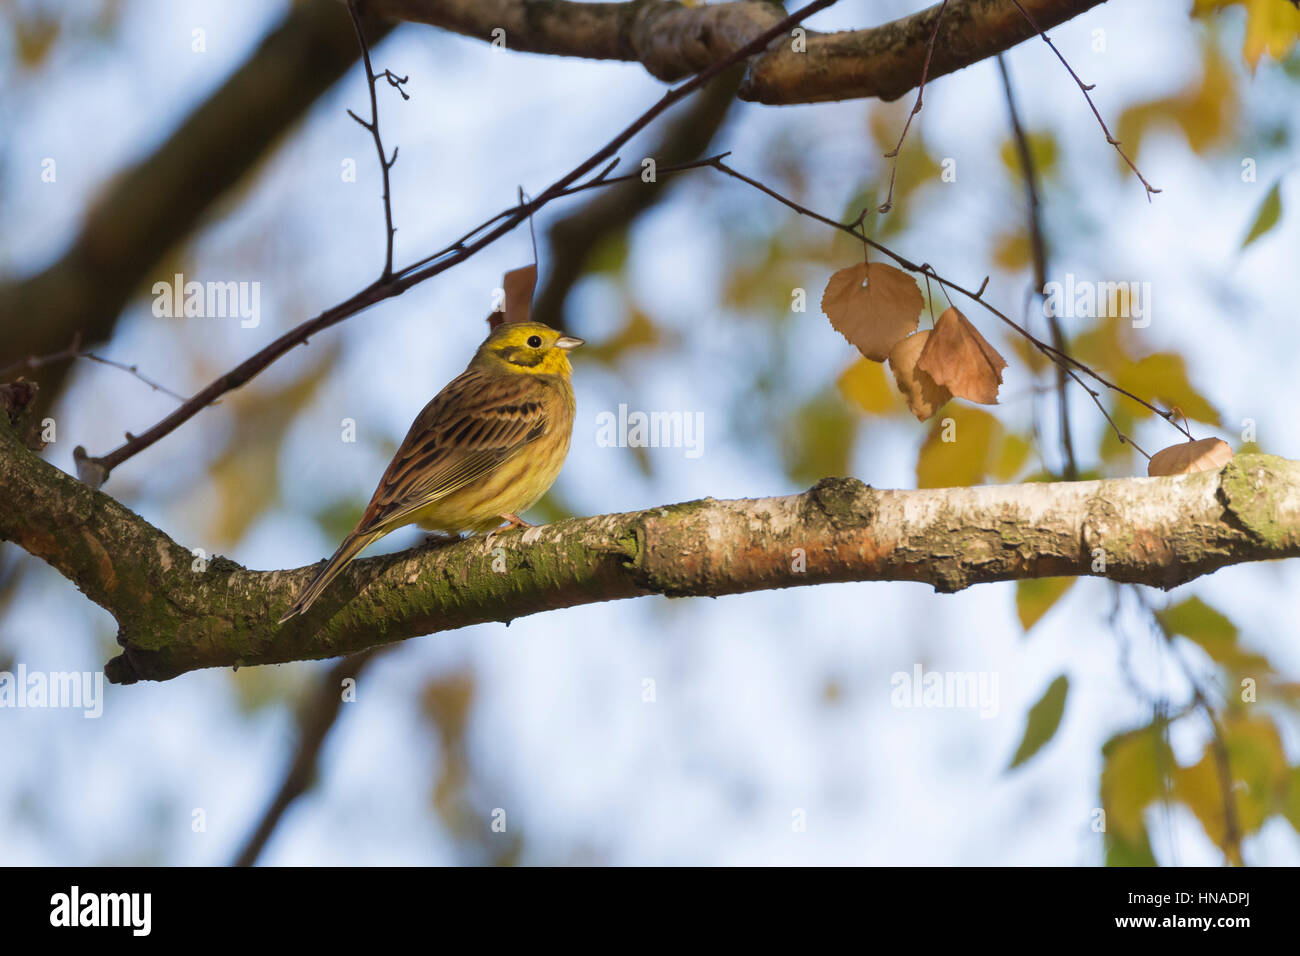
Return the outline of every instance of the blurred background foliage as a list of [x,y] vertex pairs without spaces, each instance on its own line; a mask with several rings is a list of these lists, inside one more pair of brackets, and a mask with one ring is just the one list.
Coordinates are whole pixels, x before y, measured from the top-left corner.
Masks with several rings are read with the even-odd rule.
[[[649,600],[441,636],[380,653],[321,753],[318,773],[263,855],[266,862],[1108,862],[1300,862],[1300,682],[1293,627],[1295,568],[1237,568],[1165,596],[1093,581],[1042,579],[945,600],[907,586],[842,586],[700,604]],[[538,221],[544,298],[560,303],[554,320],[589,340],[576,370],[582,412],[568,469],[532,520],[646,507],[691,497],[791,493],[829,475],[855,474],[878,486],[942,487],[1063,477],[1054,370],[1035,349],[974,307],[966,313],[1011,361],[999,407],[952,402],[932,422],[917,424],[882,366],[856,356],[815,307],[827,277],[863,255],[856,242],[709,171],[668,178],[648,201],[558,205]],[[1069,319],[1069,352],[1132,392],[1182,411],[1197,434],[1292,457],[1300,431],[1284,408],[1295,331],[1278,328],[1294,302],[1300,15],[1280,0],[1103,6],[1053,32],[1134,161],[1162,191],[1149,207],[1062,68],[1035,42],[1008,55],[1041,188],[1050,278],[1153,282],[1161,306],[1150,330],[1116,317]],[[532,255],[517,235],[460,269],[327,333],[114,474],[107,490],[186,543],[266,568],[317,561],[350,528],[414,412],[469,356],[498,277]],[[0,719],[6,752],[26,751],[3,793],[8,863],[225,862],[252,826],[301,739],[295,715],[324,670],[304,665],[187,676],[164,687],[113,689],[103,722]],[[5,1],[4,78],[0,261],[6,281],[20,282],[68,243],[85,209],[224,79],[289,5]],[[185,394],[368,280],[379,263],[378,188],[372,155],[342,110],[365,94],[352,70],[150,275],[261,280],[263,327],[248,332],[151,317],[146,282],[103,349]],[[649,102],[659,88],[636,67],[492,53],[474,42],[409,25],[376,47],[376,64],[411,76],[412,104],[380,93],[385,136],[402,151],[393,175],[400,261],[413,258],[568,167]],[[899,155],[892,210],[865,217],[871,236],[973,288],[989,273],[989,299],[1041,337],[1021,165],[992,62],[935,81]],[[892,150],[914,99],[778,109],[739,104],[718,88],[682,126],[737,167],[797,202],[847,221],[883,202]],[[112,645],[113,623],[24,553],[0,551],[0,654],[57,669],[98,666]],[[62,433],[45,455],[64,469],[77,442],[96,454],[166,413],[170,400],[119,372],[77,362],[53,405]],[[1004,716],[990,725],[888,716],[888,675],[920,661],[927,669],[1000,671]],[[616,406],[705,411],[705,467],[659,449],[597,449],[589,419]],[[1069,398],[1081,478],[1145,474],[1145,463],[1076,388]],[[1146,408],[1106,391],[1099,397],[1116,426],[1151,451],[1179,437]],[[875,22],[921,6],[845,4],[814,23],[823,29]],[[852,836],[790,844],[788,808],[817,804],[823,826]],[[667,128],[651,130],[626,156],[683,147]],[[583,222],[576,265],[565,274],[564,218]],[[33,170],[42,155],[58,157],[62,186],[44,189]],[[191,809],[207,806],[216,838],[192,841]],[[359,185],[339,187],[339,162],[355,156]],[[931,791],[986,795],[962,811]],[[947,307],[942,291],[924,286],[927,317]],[[662,723],[646,727],[645,673]],[[121,118],[120,133],[105,133],[92,114]],[[192,56],[193,30],[204,29],[209,53]],[[1027,806],[1030,832],[1007,850]],[[115,819],[118,837],[96,835],[102,820]],[[941,440],[945,417],[961,438]]]

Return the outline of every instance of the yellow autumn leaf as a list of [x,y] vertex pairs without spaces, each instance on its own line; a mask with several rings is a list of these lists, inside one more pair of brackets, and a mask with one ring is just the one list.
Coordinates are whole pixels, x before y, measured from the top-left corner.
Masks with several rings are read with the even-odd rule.
[[1193,7],[1193,16],[1201,16],[1236,6],[1246,10],[1246,25],[1243,49],[1243,58],[1253,71],[1266,53],[1279,62],[1287,55],[1300,37],[1300,9],[1289,2],[1274,2],[1270,0],[1196,0]]
[[12,10],[6,10],[6,19],[14,18],[12,26],[18,62],[25,69],[35,69],[43,64],[61,32],[61,22],[57,17],[45,12],[39,12],[29,17],[22,17]]
[[1125,841],[1134,844],[1145,842],[1143,814],[1148,806],[1162,798],[1165,790],[1165,768],[1173,768],[1173,756],[1158,724],[1112,737],[1103,748],[1103,768],[1101,778],[1101,794],[1107,828]]
[[895,410],[897,403],[895,389],[890,385],[883,364],[860,358],[842,372],[837,381],[837,387],[841,395],[852,404],[869,413],[884,414]]
[[[1153,353],[1139,360],[1124,363],[1116,369],[1116,382],[1135,394],[1169,407],[1176,406],[1189,418],[1216,426],[1220,424],[1220,415],[1217,409],[1193,387],[1188,377],[1185,361],[1181,355],[1169,352]],[[1135,414],[1144,417],[1153,413],[1143,407],[1136,407]]]
[[1000,446],[993,457],[989,467],[989,474],[998,481],[1009,482],[1020,473],[1029,457],[1031,445],[1028,439],[1014,433],[1006,434]]
[[1099,452],[1100,459],[1109,464],[1129,464],[1134,454],[1132,445],[1121,441],[1115,429],[1116,427],[1127,435],[1132,435],[1136,427],[1136,419],[1132,409],[1140,407],[1126,399],[1121,399],[1111,403],[1110,415],[1116,425],[1114,429],[1108,425],[1102,431]]
[[[1050,130],[1027,131],[1025,138],[1028,144],[1032,163],[1039,177],[1046,178],[1054,172],[1059,152],[1056,138]],[[1018,143],[1013,139],[1009,138],[1002,142],[999,151],[1000,159],[1009,172],[1017,177],[1023,177]]]
[[917,465],[917,484],[919,488],[958,487],[977,485],[985,480],[992,447],[1002,439],[1003,429],[999,422],[988,412],[960,405],[951,405],[941,418],[937,418],[920,450]]
[[1049,578],[1024,579],[1017,581],[1015,598],[1017,613],[1023,629],[1026,633],[1066,594],[1078,579],[1072,577],[1047,577]]
[[1030,240],[1023,230],[1011,233],[1005,233],[997,237],[994,243],[992,257],[995,264],[1004,271],[1015,272],[1026,268],[1031,264],[1032,256]]
[[[1289,787],[1289,773],[1284,749],[1276,726],[1270,717],[1232,714],[1223,723],[1223,742],[1231,775],[1228,785],[1240,836],[1247,836],[1257,831],[1268,817],[1285,810]],[[1201,758],[1192,766],[1176,768],[1173,775],[1173,797],[1190,808],[1212,841],[1227,852],[1227,821],[1224,802],[1225,783],[1214,740],[1205,744]]]
[[[1174,125],[1180,128],[1192,150],[1201,153],[1225,141],[1231,133],[1238,114],[1236,87],[1230,67],[1212,43],[1208,42],[1203,46],[1201,58],[1203,69],[1201,76],[1182,90],[1170,96],[1132,105],[1121,113],[1115,128],[1117,137],[1130,157],[1136,159],[1148,133],[1165,125]],[[1122,165],[1122,157],[1115,160]]]
[[1286,2],[1270,2],[1266,0],[1250,0],[1247,6],[1248,13],[1243,52],[1246,61],[1254,70],[1262,56],[1267,54],[1279,62],[1289,54],[1300,37],[1300,9]]

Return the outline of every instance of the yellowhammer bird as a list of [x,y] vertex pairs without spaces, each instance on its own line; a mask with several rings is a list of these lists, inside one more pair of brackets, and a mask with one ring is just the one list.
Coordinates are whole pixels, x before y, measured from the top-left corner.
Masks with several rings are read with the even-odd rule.
[[568,351],[584,343],[539,322],[503,323],[490,332],[465,370],[434,397],[416,418],[357,525],[280,620],[305,612],[342,569],[371,542],[402,526],[417,523],[424,528],[453,533],[490,530],[506,521],[515,526],[526,524],[517,515],[532,506],[552,486],[568,453],[575,411]]

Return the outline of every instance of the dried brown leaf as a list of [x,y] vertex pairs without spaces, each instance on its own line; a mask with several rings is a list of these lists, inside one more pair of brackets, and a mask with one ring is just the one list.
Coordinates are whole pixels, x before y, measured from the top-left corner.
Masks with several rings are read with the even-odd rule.
[[960,311],[951,306],[940,316],[917,361],[917,366],[929,374],[935,382],[948,388],[953,395],[982,404],[996,404],[998,389],[1002,381],[1001,371],[1008,364]]
[[836,271],[829,279],[821,301],[821,307],[833,326],[868,359],[881,362],[886,360],[894,346],[917,328],[924,300],[915,279],[901,270],[882,263],[863,263]]
[[534,264],[505,273],[503,281],[504,301],[504,310],[492,311],[486,319],[490,329],[494,329],[503,323],[528,322],[537,278],[537,268]]
[[1232,459],[1234,454],[1230,446],[1219,438],[1205,438],[1177,444],[1161,450],[1152,456],[1148,465],[1148,476],[1170,476],[1219,469]]
[[904,396],[909,408],[921,422],[933,416],[938,409],[953,396],[949,389],[935,382],[928,373],[917,367],[917,362],[926,343],[931,334],[930,330],[922,330],[905,338],[895,345],[889,356],[889,364],[900,391]]
[[503,284],[505,295],[505,322],[510,323],[528,321],[537,278],[537,265],[531,265],[505,273]]

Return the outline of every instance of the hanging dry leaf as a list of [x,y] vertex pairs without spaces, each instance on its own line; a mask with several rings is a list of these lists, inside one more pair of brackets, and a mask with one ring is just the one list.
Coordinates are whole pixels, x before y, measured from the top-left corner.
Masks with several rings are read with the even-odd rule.
[[889,356],[889,364],[900,391],[905,398],[909,408],[921,422],[933,416],[938,409],[953,396],[949,389],[935,382],[928,373],[917,367],[918,358],[931,334],[930,330],[922,330],[903,339],[895,345]]
[[494,329],[502,323],[528,322],[537,278],[537,268],[535,264],[506,272],[503,280],[504,302],[504,310],[491,313],[487,320],[490,329]]
[[863,263],[837,271],[829,279],[821,301],[821,307],[833,326],[868,359],[883,363],[896,343],[917,329],[923,299],[916,281],[905,272],[882,263]]
[[981,404],[997,404],[997,390],[1002,382],[1001,370],[1008,364],[960,311],[951,306],[940,316],[917,361],[917,367],[928,373],[935,382],[948,388],[953,395]]
[[1219,438],[1206,438],[1177,444],[1161,450],[1151,457],[1148,466],[1148,475],[1153,477],[1177,475],[1219,469],[1232,459],[1234,454],[1230,446]]
[[536,264],[506,272],[503,282],[505,297],[505,323],[528,322],[537,276]]

